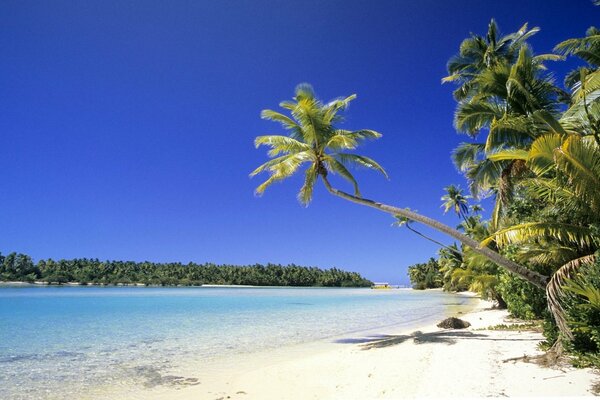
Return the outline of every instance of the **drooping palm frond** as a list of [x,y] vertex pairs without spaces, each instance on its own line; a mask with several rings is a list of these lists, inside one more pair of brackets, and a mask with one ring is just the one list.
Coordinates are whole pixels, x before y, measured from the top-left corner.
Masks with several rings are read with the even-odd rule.
[[295,139],[287,136],[274,135],[256,136],[255,143],[255,147],[257,148],[263,145],[271,147],[268,153],[269,157],[276,157],[282,154],[287,154],[301,152],[310,150],[310,146]]
[[565,137],[559,134],[547,134],[536,139],[531,145],[527,162],[529,168],[538,176],[543,176],[555,166],[555,150],[561,146]]
[[274,183],[290,177],[299,169],[302,164],[313,160],[312,155],[308,152],[301,152],[280,157],[271,161],[276,161],[274,162],[267,162],[255,169],[250,175],[254,176],[263,171],[269,171],[270,177],[265,182],[257,187],[255,191],[256,195],[262,195],[267,188]]
[[343,178],[352,184],[354,188],[354,192],[355,196],[359,196],[360,198],[360,193],[357,181],[354,177],[342,163],[335,158],[329,155],[324,155],[323,159],[325,166],[327,166],[329,171],[339,174]]
[[573,85],[573,91],[572,96],[573,102],[580,101],[588,101],[589,97],[596,91],[600,90],[600,71],[590,71],[585,68],[579,68],[579,81]]
[[549,307],[552,311],[555,318],[555,321],[563,333],[564,332],[570,339],[574,339],[572,333],[567,323],[565,315],[565,311],[561,303],[561,299],[564,295],[564,287],[566,282],[572,277],[574,272],[583,265],[593,263],[596,259],[595,255],[591,254],[569,261],[558,269],[552,276],[546,288],[546,293]]
[[585,137],[571,136],[565,140],[561,146],[555,150],[556,166],[569,177],[574,192],[588,203],[593,211],[600,213],[600,149],[594,140],[590,137]]
[[338,150],[353,150],[358,146],[359,142],[368,139],[379,139],[382,135],[375,131],[366,129],[354,131],[340,129],[336,129],[333,134],[329,139],[326,145],[327,148]]
[[500,247],[510,244],[516,244],[537,239],[552,238],[564,243],[571,243],[577,246],[587,248],[600,245],[599,238],[595,237],[589,228],[577,225],[554,222],[529,222],[512,226],[499,230],[481,242],[481,246],[487,246],[494,240]]
[[501,118],[504,112],[498,105],[484,101],[473,101],[469,102],[460,103],[455,114],[455,126],[458,131],[466,133],[473,137],[482,129],[488,126],[496,119]]
[[468,143],[464,142],[459,144],[453,151],[451,156],[454,164],[457,169],[462,172],[466,172],[476,164],[480,162],[485,156],[485,144],[481,143]]
[[368,157],[355,154],[345,153],[336,153],[332,156],[337,159],[341,164],[357,166],[375,170],[381,172],[387,179],[388,176],[384,168],[380,165],[374,160]]
[[311,166],[306,169],[305,174],[305,179],[303,185],[300,190],[298,194],[298,199],[300,203],[304,205],[308,205],[311,201],[313,196],[314,186],[317,180],[318,173],[316,164],[314,162]]
[[554,51],[565,56],[573,55],[581,58],[593,66],[600,66],[600,31],[594,27],[589,27],[586,33],[586,37],[569,39],[562,42],[555,46]]
[[486,153],[490,153],[500,148],[527,148],[532,141],[535,135],[534,126],[530,118],[523,115],[504,115],[499,119],[495,120],[491,123],[485,146]]
[[270,160],[262,164],[250,173],[250,177],[255,176],[262,172],[267,171],[273,175],[278,174],[279,171],[285,170],[286,163],[291,163],[302,162],[311,160],[311,154],[308,152],[301,152],[297,153],[291,154],[281,156]]
[[466,176],[469,182],[469,188],[473,196],[478,199],[480,198],[484,198],[495,192],[497,188],[503,172],[509,165],[510,161],[506,160],[499,161],[495,161],[486,158],[477,164],[474,165],[466,171]]

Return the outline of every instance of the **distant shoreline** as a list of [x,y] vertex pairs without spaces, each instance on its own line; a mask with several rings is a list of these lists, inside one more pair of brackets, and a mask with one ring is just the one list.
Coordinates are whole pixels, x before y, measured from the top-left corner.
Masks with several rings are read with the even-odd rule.
[[[80,287],[90,286],[99,287],[147,287],[152,288],[169,287],[206,288],[312,288],[353,289],[369,289],[369,287],[348,287],[326,286],[286,286],[246,285],[216,284],[188,285],[179,284],[173,285],[168,285],[137,283],[89,283],[69,282],[63,283],[39,281],[32,282],[18,281],[0,281],[0,287],[40,286],[65,287],[63,286]],[[409,287],[398,287],[385,290],[414,290]],[[442,289],[426,289],[425,291],[438,291]]]

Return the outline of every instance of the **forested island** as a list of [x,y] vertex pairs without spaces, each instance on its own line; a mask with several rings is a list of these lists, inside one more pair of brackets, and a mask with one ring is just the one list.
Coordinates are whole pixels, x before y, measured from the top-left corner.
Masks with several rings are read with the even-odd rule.
[[57,261],[51,259],[41,260],[36,263],[27,255],[13,252],[5,256],[0,253],[0,281],[41,282],[51,284],[76,283],[83,284],[136,284],[170,286],[178,285],[185,286],[197,286],[206,284],[271,286],[293,286],[350,287],[368,287],[373,283],[355,272],[348,272],[336,268],[326,269],[299,266],[291,264],[285,266],[278,264],[256,264],[247,266],[187,263],[163,263],[124,261],[103,261],[85,258],[66,260],[62,259]]

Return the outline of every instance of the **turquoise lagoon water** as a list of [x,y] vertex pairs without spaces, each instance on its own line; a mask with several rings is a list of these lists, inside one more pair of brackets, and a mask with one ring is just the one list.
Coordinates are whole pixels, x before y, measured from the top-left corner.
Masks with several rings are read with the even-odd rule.
[[82,398],[102,386],[145,389],[163,385],[195,384],[197,377],[177,377],[176,372],[187,365],[197,365],[199,375],[210,373],[211,365],[219,360],[245,353],[250,354],[302,343],[355,337],[361,331],[381,329],[392,326],[409,328],[429,323],[472,303],[472,299],[438,292],[420,292],[408,290],[334,289],[310,288],[155,288],[133,287],[0,287],[0,397],[4,399],[33,399]]

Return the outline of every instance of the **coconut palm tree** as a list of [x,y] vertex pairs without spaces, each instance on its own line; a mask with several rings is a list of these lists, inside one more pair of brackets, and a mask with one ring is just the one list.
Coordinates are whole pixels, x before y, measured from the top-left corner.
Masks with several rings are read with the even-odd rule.
[[[265,145],[271,148],[268,154],[271,159],[260,166],[249,175],[254,176],[265,171],[269,175],[268,179],[256,188],[256,194],[261,195],[268,186],[291,176],[306,164],[304,183],[297,197],[304,206],[310,202],[316,181],[320,179],[330,193],[343,199],[396,216],[400,216],[422,223],[450,236],[497,264],[518,275],[542,289],[547,283],[547,277],[507,259],[491,249],[479,245],[477,241],[448,226],[437,221],[409,210],[374,201],[361,196],[356,180],[347,167],[353,165],[361,166],[376,170],[386,175],[384,170],[377,162],[367,157],[345,151],[355,149],[361,141],[382,137],[378,132],[366,129],[353,131],[340,129],[336,126],[341,120],[340,111],[345,109],[356,96],[336,99],[328,103],[324,103],[317,99],[311,86],[307,84],[301,84],[296,89],[293,101],[283,101],[279,105],[290,112],[291,117],[272,110],[264,110],[261,114],[263,118],[281,123],[288,132],[288,136],[278,135],[258,136],[255,141],[256,148]],[[354,189],[353,194],[334,188],[329,181],[329,174],[338,174],[351,183]]]
[[520,46],[524,44],[527,39],[539,31],[538,26],[528,30],[528,25],[524,24],[517,32],[500,37],[499,27],[493,18],[489,23],[487,33],[485,37],[473,34],[462,42],[459,49],[459,53],[450,58],[447,64],[448,75],[442,79],[442,83],[451,82],[457,83],[459,87],[454,93],[455,100],[461,101],[472,95],[473,91],[477,91],[477,83],[473,80],[484,70],[495,66],[501,62],[513,62],[519,50]]
[[[494,195],[497,199],[493,213],[493,225],[498,224],[504,209],[512,199],[514,183],[528,173],[524,163],[518,159],[505,158],[501,159],[490,157],[494,154],[507,148],[526,150],[540,133],[538,127],[548,116],[555,117],[558,112],[560,102],[569,95],[555,86],[552,76],[545,70],[544,61],[561,59],[560,55],[534,55],[525,40],[538,30],[527,31],[526,26],[516,34],[508,35],[502,48],[506,51],[497,53],[493,63],[478,63],[476,68],[470,69],[477,72],[468,76],[469,91],[457,104],[454,123],[457,131],[467,134],[475,139],[485,132],[485,137],[474,143],[463,143],[454,150],[452,158],[457,168],[466,175],[472,195],[478,198]],[[491,30],[497,32],[497,27]]]
[[468,199],[472,196],[464,195],[463,190],[458,186],[452,184],[444,188],[446,194],[440,198],[443,202],[442,206],[444,209],[444,214],[451,210],[453,210],[461,219],[465,220],[469,212]]

